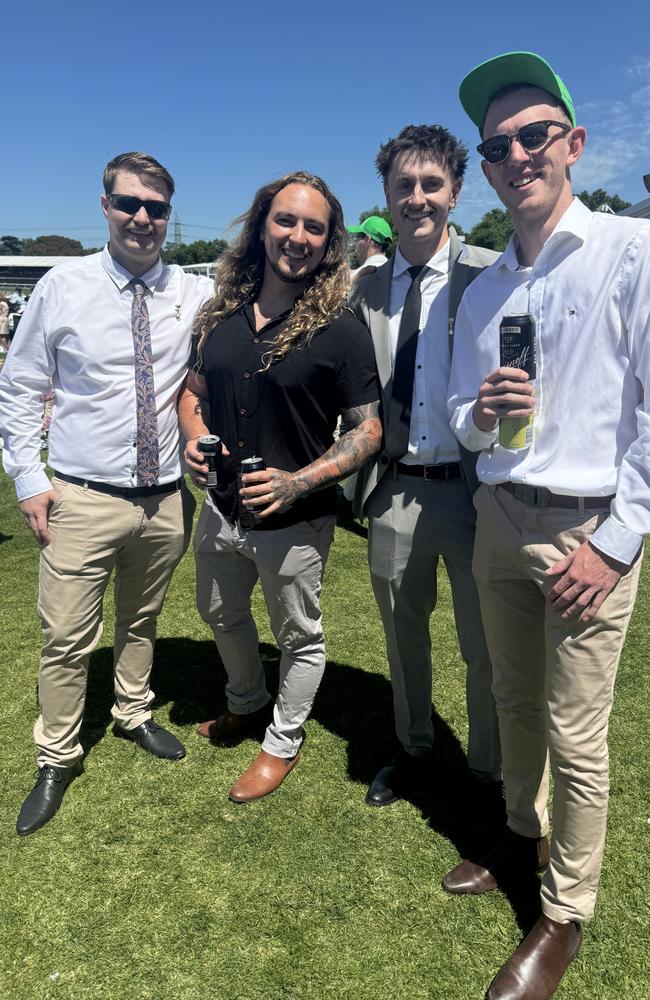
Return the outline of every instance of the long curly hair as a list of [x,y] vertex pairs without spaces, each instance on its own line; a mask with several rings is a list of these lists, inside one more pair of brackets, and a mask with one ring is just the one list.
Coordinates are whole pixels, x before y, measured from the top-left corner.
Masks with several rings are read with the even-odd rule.
[[347,238],[341,205],[323,180],[307,172],[297,171],[283,176],[259,189],[249,210],[235,220],[231,225],[243,227],[234,243],[220,256],[215,277],[215,294],[200,310],[195,321],[195,330],[198,335],[198,353],[200,358],[205,341],[218,323],[245,303],[254,301],[262,285],[266,257],[261,236],[273,199],[282,189],[291,184],[307,185],[318,191],[325,199],[330,209],[329,228],[324,256],[317,270],[308,276],[303,293],[297,298],[292,312],[263,356],[263,370],[267,370],[274,362],[283,359],[296,345],[306,346],[317,332],[342,311],[349,288],[349,267],[347,259]]

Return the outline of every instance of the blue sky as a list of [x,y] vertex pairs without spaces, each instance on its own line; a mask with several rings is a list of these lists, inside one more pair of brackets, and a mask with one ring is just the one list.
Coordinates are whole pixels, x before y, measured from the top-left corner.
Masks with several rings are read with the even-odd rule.
[[182,223],[184,241],[225,235],[228,222],[247,207],[257,186],[288,170],[307,169],[322,175],[342,201],[348,223],[356,222],[359,212],[384,199],[372,165],[379,145],[407,123],[440,122],[467,142],[473,153],[456,217],[466,229],[497,203],[480,172],[476,134],[457,98],[459,80],[477,63],[500,52],[519,49],[540,51],[566,81],[588,135],[587,150],[574,172],[574,189],[603,187],[635,202],[647,197],[641,176],[650,171],[650,20],[646,1],[627,0],[614,6],[593,0],[519,4],[462,2],[408,4],[331,2],[299,5],[258,0],[139,4],[67,1],[57,4],[38,1],[12,5],[2,17],[3,140],[1,144],[0,233],[29,237],[53,232],[78,238],[86,245],[101,245],[106,231],[98,205],[102,170],[109,158],[128,149],[142,149],[155,155],[174,175],[178,189],[174,202]]

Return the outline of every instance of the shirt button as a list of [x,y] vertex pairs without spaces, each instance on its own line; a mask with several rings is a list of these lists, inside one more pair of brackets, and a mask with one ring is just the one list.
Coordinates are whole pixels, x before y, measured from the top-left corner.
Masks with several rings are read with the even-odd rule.
[[254,339],[253,337],[253,343],[257,344],[258,343],[260,342],[260,338],[259,337],[255,337]]
[[244,441],[242,440],[238,440],[237,444],[239,448],[243,448],[244,446]]
[[422,365],[420,364],[417,365],[418,370],[422,368]]
[[249,380],[251,377],[251,373],[247,371],[243,373],[243,377],[245,380]]
[[245,408],[241,408],[239,412],[241,416],[245,416],[246,415],[246,411]]
[[423,406],[423,402],[420,402],[419,405],[422,406]]
[[422,440],[426,440],[426,435],[423,435],[422,438]]

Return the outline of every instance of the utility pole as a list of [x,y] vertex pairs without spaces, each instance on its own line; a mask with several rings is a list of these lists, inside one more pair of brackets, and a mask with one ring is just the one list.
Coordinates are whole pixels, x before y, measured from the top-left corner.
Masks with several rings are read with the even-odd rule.
[[174,245],[178,246],[182,243],[182,239],[181,222],[178,214],[175,210],[174,215]]

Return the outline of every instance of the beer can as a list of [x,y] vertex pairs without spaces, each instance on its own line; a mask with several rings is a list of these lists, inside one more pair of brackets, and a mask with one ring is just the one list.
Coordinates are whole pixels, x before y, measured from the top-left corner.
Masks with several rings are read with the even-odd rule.
[[256,456],[255,456],[242,460],[240,464],[241,468],[241,475],[264,470],[266,469],[266,464],[263,458]]
[[197,447],[203,454],[205,462],[208,467],[206,488],[214,487],[218,485],[218,474],[222,456],[222,443],[220,437],[216,435],[205,435],[198,438],[197,443]]
[[[259,516],[251,509],[244,507],[240,500],[239,515],[239,522],[241,529],[248,530],[255,528],[259,521]],[[249,473],[266,470],[266,464],[264,459],[258,456],[255,456],[242,460],[240,464],[240,477]]]
[[[531,314],[503,316],[499,329],[500,337],[500,366],[505,367],[518,368],[526,371],[529,377],[529,382],[533,383],[537,376],[535,322]],[[507,449],[519,450],[531,446],[533,438],[534,419],[532,415],[524,418],[501,418],[499,425],[499,444]]]

